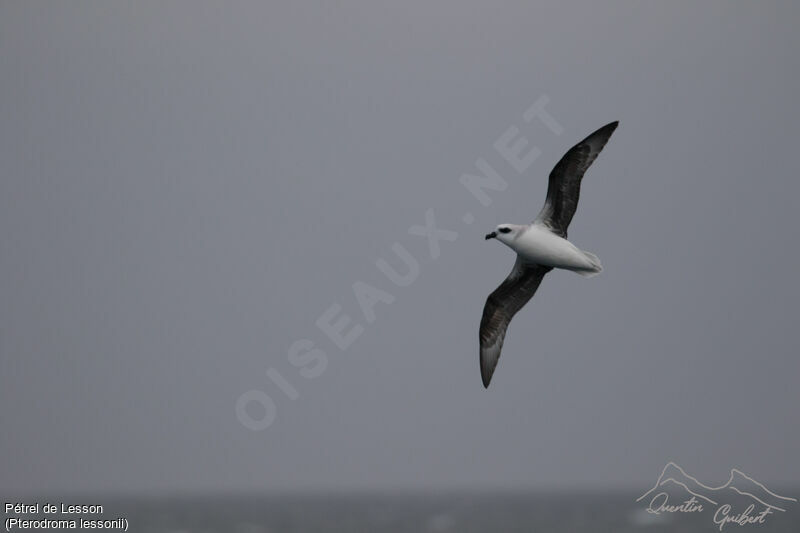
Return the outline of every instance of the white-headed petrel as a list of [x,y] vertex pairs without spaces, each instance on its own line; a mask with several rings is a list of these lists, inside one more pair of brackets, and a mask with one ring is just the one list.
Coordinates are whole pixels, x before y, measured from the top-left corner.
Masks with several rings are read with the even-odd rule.
[[489,295],[485,305],[479,331],[481,376],[484,386],[488,387],[499,358],[507,328],[512,318],[533,296],[546,273],[555,268],[570,270],[587,277],[593,276],[602,271],[602,265],[595,255],[581,250],[567,240],[567,229],[577,207],[583,175],[599,154],[619,123],[615,121],[595,131],[568,151],[550,173],[547,196],[544,206],[534,221],[527,225],[501,224],[484,238],[499,240],[517,253],[516,261],[511,272],[498,288]]

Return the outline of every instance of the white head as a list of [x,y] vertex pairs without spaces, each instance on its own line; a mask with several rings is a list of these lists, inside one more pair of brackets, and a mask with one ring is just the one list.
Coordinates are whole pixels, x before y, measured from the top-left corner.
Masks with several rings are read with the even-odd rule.
[[525,227],[525,226],[510,224],[500,224],[495,229],[495,230],[485,236],[486,240],[494,238],[508,245],[517,238]]

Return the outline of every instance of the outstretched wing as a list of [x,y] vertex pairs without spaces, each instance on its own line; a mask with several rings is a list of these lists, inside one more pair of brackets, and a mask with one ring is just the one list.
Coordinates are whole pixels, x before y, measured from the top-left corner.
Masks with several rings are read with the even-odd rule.
[[534,264],[524,264],[518,256],[514,267],[509,275],[497,289],[489,295],[485,304],[479,332],[480,346],[480,360],[481,376],[484,385],[487,389],[500,355],[507,328],[512,318],[534,295],[544,275],[553,268]]
[[576,210],[579,198],[581,181],[585,172],[597,157],[618,125],[616,121],[602,127],[571,148],[562,158],[553,169],[550,174],[546,202],[534,222],[543,224],[556,234],[566,238],[567,230]]

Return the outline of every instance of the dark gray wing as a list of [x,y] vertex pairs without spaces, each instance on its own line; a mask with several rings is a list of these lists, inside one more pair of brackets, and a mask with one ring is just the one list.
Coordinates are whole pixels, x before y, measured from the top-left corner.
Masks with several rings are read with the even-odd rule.
[[484,385],[487,389],[500,355],[507,328],[513,316],[532,298],[545,274],[553,268],[534,264],[524,264],[518,256],[514,267],[509,275],[497,289],[489,295],[485,304],[479,332],[480,346],[480,360],[481,376]]
[[545,204],[535,221],[548,227],[555,233],[566,238],[567,230],[576,210],[579,198],[581,181],[585,172],[597,157],[618,125],[617,120],[602,127],[571,148],[550,172],[547,196]]

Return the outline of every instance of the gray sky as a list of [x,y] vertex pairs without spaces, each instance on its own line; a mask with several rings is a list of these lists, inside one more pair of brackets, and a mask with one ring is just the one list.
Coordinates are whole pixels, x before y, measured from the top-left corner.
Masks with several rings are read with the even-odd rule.
[[[669,459],[708,483],[723,483],[733,466],[768,484],[800,483],[798,319],[797,125],[800,121],[799,7],[790,3],[600,3],[368,2],[339,4],[176,2],[1,2],[0,9],[0,451],[0,490],[216,490],[391,487],[650,487]],[[512,251],[482,236],[500,222],[529,222],[544,202],[547,174],[568,147],[612,119],[622,124],[587,175],[569,238],[602,258],[605,272],[591,281],[563,271],[549,274],[532,302],[513,320],[490,390],[481,387],[476,332],[484,300],[512,267]],[[274,400],[276,419],[265,431],[251,432],[236,418],[235,401],[247,390],[260,390]],[[521,176],[498,154],[492,144],[513,125],[542,153]],[[458,181],[483,157],[509,184],[484,207]],[[334,303],[365,330],[342,351],[314,323]],[[397,241],[419,262],[419,275],[407,288],[393,285],[374,265],[381,258],[402,269],[390,247]],[[309,380],[287,358],[291,344],[306,338],[327,355],[325,372]],[[426,239],[408,233],[430,208],[440,228],[459,232],[432,260]],[[393,303],[376,302],[374,323],[366,322],[351,287],[360,281],[392,294]],[[544,94],[562,135],[521,114]],[[292,401],[266,374],[273,367],[299,394]]]

